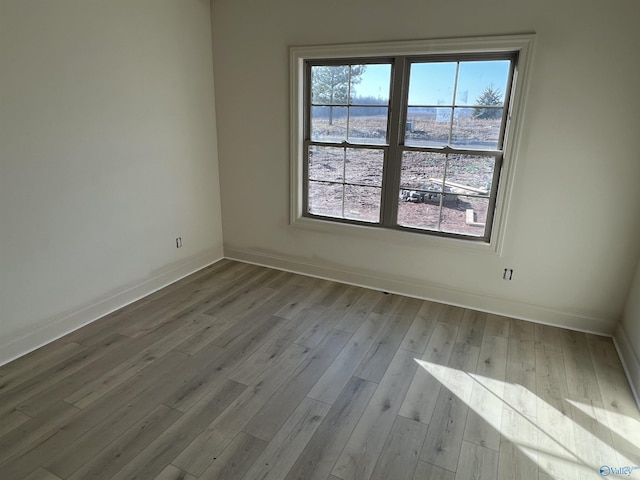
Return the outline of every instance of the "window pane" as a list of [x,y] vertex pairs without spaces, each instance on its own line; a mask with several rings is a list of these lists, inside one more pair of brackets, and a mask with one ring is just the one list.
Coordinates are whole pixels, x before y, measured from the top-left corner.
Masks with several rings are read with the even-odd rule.
[[381,188],[375,187],[366,187],[350,185],[345,185],[345,197],[344,218],[369,222],[379,222],[381,197]]
[[372,185],[382,187],[382,177],[384,158],[384,153],[382,150],[366,149],[355,149],[349,148],[346,152],[346,182],[350,183],[359,184]]
[[486,217],[489,203],[488,199],[463,196],[445,195],[445,206],[442,210],[441,223],[441,229],[443,232],[464,234],[479,237],[484,235],[485,229]]
[[351,102],[357,104],[375,104],[388,105],[390,90],[391,68],[391,64],[369,64],[364,66],[364,70],[360,76],[353,75],[359,72],[354,65],[352,71],[352,84],[351,82],[352,95]]
[[312,107],[311,118],[311,138],[315,141],[341,142],[346,140],[347,114],[347,107],[317,107]]
[[[431,230],[437,230],[438,225],[439,207],[439,198],[438,201],[429,202],[429,203],[400,202],[398,208],[398,224],[402,226],[416,228]],[[439,197],[439,194],[434,195]]]
[[452,110],[451,108],[433,108],[409,107],[407,113],[407,117],[405,139],[405,144],[412,146],[435,146],[439,147],[448,145]]
[[433,106],[438,105],[452,105],[456,71],[457,66],[457,62],[437,62],[433,63],[411,63],[409,85],[409,96],[408,101],[410,106],[427,105]]
[[348,99],[350,72],[350,65],[340,65],[338,66],[311,66],[311,83],[312,103],[323,105],[348,105]]
[[387,129],[388,107],[350,107],[349,116],[349,130],[348,135],[349,141],[353,143],[376,144],[386,144]]
[[502,109],[476,108],[457,108],[455,111],[452,133],[451,146],[479,149],[498,149],[499,145],[502,116]]
[[506,90],[510,67],[510,60],[498,60],[496,61],[483,61],[461,62],[458,77],[458,83],[456,95],[456,105],[498,105],[503,106],[504,102],[504,94]]
[[325,182],[309,181],[308,204],[308,210],[310,214],[370,222],[379,223],[381,199],[381,188],[336,184]]
[[344,179],[344,148],[332,147],[309,146],[309,169],[308,174],[310,180],[329,181],[337,181],[342,182]]
[[492,182],[495,162],[495,157],[484,156],[450,155],[448,160],[448,164],[446,180],[449,188],[449,192],[466,195],[488,195],[490,191]]
[[402,157],[401,178],[401,190],[422,190],[441,191],[441,183],[439,184],[431,179],[440,179],[444,178],[445,166],[445,155],[426,152],[404,152]]
[[343,185],[323,182],[310,181],[308,183],[308,210],[311,214],[335,217],[342,217],[343,207]]

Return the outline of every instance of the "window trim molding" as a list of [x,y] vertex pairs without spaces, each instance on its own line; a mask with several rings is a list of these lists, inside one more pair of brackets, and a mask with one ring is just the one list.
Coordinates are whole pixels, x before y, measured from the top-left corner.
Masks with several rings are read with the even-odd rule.
[[[507,219],[511,201],[524,114],[535,41],[535,33],[514,35],[417,40],[405,41],[305,46],[292,46],[289,50],[290,86],[290,225],[340,234],[351,233],[357,236],[380,237],[386,239],[406,237],[423,244],[427,244],[458,248],[462,247],[477,251],[501,255],[504,245]],[[303,216],[303,173],[304,107],[303,89],[304,81],[304,64],[306,59],[334,59],[360,57],[387,57],[395,55],[414,55],[472,53],[500,53],[518,51],[518,65],[514,73],[517,77],[512,90],[508,116],[514,111],[518,112],[515,118],[511,118],[505,136],[505,146],[503,163],[500,175],[500,186],[497,193],[491,240],[487,243],[387,228],[376,225],[369,226],[346,224]]]

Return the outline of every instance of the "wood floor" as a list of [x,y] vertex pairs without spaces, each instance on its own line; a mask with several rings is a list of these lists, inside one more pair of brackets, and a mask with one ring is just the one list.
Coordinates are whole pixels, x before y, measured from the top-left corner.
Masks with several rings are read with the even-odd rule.
[[[604,338],[224,260],[0,368],[0,478],[4,480],[112,479],[186,480],[271,479],[275,480],[548,479],[601,478],[600,467],[640,466],[640,418],[611,340]],[[640,468],[630,475],[610,478],[640,478]]]

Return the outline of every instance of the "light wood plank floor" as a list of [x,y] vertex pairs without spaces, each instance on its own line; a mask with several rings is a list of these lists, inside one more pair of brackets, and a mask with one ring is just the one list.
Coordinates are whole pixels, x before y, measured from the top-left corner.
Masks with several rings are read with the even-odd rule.
[[[4,480],[134,480],[190,480],[271,479],[275,480],[570,479],[601,478],[600,467],[640,466],[640,417],[611,340],[605,338],[224,260],[0,368],[0,478]],[[640,478],[640,469],[627,476],[610,478]]]

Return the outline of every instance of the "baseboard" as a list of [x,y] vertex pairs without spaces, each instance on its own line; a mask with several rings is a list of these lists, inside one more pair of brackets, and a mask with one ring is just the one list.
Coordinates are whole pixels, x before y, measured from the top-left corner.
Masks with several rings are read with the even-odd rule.
[[614,335],[613,340],[625,372],[638,407],[640,409],[640,360],[635,352],[626,332],[622,324],[619,324]]
[[107,295],[103,298],[90,304],[50,319],[40,322],[26,331],[21,331],[4,339],[0,343],[0,366],[26,354],[106,315],[138,300],[205,267],[223,259],[223,247],[218,247],[201,254],[163,269],[142,282]]
[[225,257],[231,259],[344,283],[438,302],[510,317],[599,335],[612,336],[616,325],[609,321],[555,310],[547,307],[488,296],[478,293],[452,289],[413,279],[400,278],[388,275],[383,276],[376,272],[347,270],[334,266],[322,265],[265,253],[246,250],[238,250],[225,247]]

